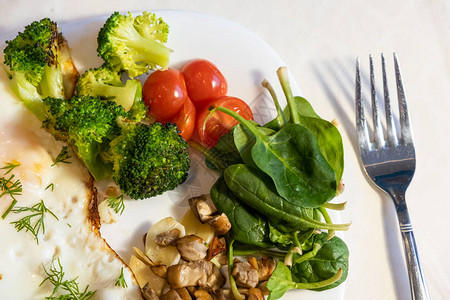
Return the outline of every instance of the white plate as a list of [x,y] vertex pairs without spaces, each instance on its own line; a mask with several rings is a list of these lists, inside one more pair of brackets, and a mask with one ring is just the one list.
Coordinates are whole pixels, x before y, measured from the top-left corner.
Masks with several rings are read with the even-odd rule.
[[[277,68],[284,65],[280,57],[260,38],[245,28],[237,24],[216,16],[184,11],[154,11],[170,25],[168,46],[175,51],[171,54],[171,67],[179,67],[188,60],[194,58],[208,59],[217,65],[228,81],[228,94],[245,100],[252,108],[257,122],[269,121],[276,114],[270,95],[259,85],[263,79],[269,80],[275,88],[281,102],[284,97],[276,75]],[[207,169],[201,156],[192,151],[192,162],[187,181],[175,190],[153,198],[140,201],[125,201],[126,208],[118,223],[103,225],[101,231],[103,236],[114,250],[127,262],[131,255],[133,246],[143,249],[143,237],[151,225],[162,218],[169,216],[180,219],[188,208],[187,199],[208,192],[217,177],[216,173]],[[96,38],[98,31],[104,22],[105,17],[79,21],[59,25],[69,42],[78,68],[82,72],[87,68],[99,66],[102,62],[96,53]],[[282,299],[343,299],[345,283],[334,289],[321,292],[300,290],[287,292]],[[295,95],[300,95],[300,91],[294,79],[291,78],[291,86]],[[339,217],[335,216],[335,221],[339,221]]]

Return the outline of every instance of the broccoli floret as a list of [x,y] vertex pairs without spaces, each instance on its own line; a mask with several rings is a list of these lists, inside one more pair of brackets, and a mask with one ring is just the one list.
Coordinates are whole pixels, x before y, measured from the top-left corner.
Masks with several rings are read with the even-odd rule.
[[87,70],[79,79],[76,88],[77,95],[81,95],[98,97],[104,100],[111,100],[122,106],[126,111],[131,113],[131,120],[137,122],[142,120],[146,117],[147,109],[142,99],[142,87],[138,79],[128,79],[125,84],[121,81],[121,73],[104,66],[98,68]]
[[97,38],[98,46],[97,50],[98,54],[105,62],[109,68],[123,70],[127,72],[130,77],[135,77],[147,72],[150,70],[159,68],[164,69],[168,69],[169,57],[172,50],[165,46],[169,30],[168,25],[154,14],[146,12],[135,18],[130,13],[127,15],[122,15],[118,12],[114,12],[106,21],[104,25],[100,30]]
[[48,131],[53,134],[56,139],[63,141],[71,145],[76,153],[83,161],[96,180],[100,180],[109,177],[112,171],[112,166],[102,161],[100,157],[101,153],[109,149],[109,143],[121,134],[120,120],[126,119],[131,116],[123,108],[112,101],[103,101],[98,98],[90,96],[75,96],[68,100],[59,98],[45,98],[43,102],[46,108],[47,117],[43,121],[43,127]]
[[141,199],[155,196],[172,189],[185,181],[190,164],[187,142],[178,134],[178,130],[175,124],[169,123],[162,125],[161,123],[147,124],[140,123],[124,130],[123,134],[111,143],[111,148],[104,160],[110,160],[113,164],[113,178],[123,192],[135,199]]
[[[135,19],[114,13],[107,22],[99,35],[99,40],[103,40],[104,57],[107,63],[100,68],[88,70],[77,82],[79,76],[73,63],[66,40],[57,30],[56,24],[47,18],[29,25],[13,40],[8,42],[4,51],[6,64],[11,68],[9,74],[13,89],[29,110],[41,120],[43,127],[57,139],[67,143],[84,163],[96,180],[113,178],[125,194],[135,199],[141,199],[154,196],[174,188],[186,179],[190,163],[187,142],[181,137],[175,124],[149,124],[146,117],[147,109],[142,99],[142,86],[138,80],[129,79],[123,83],[121,79],[121,71],[126,70],[135,76],[158,66],[162,68],[167,67],[169,50],[163,45],[167,37],[167,25],[152,14],[145,13]],[[121,43],[119,33],[123,33],[126,41]],[[74,97],[75,83],[77,92]],[[120,51],[128,52],[128,56]],[[119,59],[125,59],[125,64]],[[114,56],[114,51],[119,54]]]
[[74,86],[65,81],[72,81],[77,79],[78,73],[73,63],[67,43],[63,36],[58,31],[56,23],[47,18],[36,21],[25,27],[24,32],[19,32],[17,36],[11,41],[6,41],[7,46],[4,50],[4,55],[5,63],[10,69],[9,75],[11,79],[11,87],[16,94],[33,113],[42,121],[45,117],[44,109],[42,99],[47,97],[62,98],[66,98],[71,96],[73,91],[67,90]]

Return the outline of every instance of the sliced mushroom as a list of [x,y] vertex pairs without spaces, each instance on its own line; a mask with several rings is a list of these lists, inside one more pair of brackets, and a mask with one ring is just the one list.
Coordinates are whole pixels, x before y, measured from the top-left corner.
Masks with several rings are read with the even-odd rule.
[[256,258],[257,257],[252,256],[250,257],[249,258],[248,256],[247,261],[252,267],[253,268],[257,270],[259,269],[258,262]]
[[217,211],[217,210],[213,203],[209,194],[205,194],[200,196],[191,198],[189,200],[189,204],[191,209],[201,222],[204,223],[210,220],[212,217]]
[[245,299],[248,295],[249,288],[248,290],[248,288],[238,287],[238,291],[240,295],[244,296]]
[[264,300],[264,298],[263,294],[260,289],[256,288],[250,288],[248,292],[247,300]]
[[236,280],[236,284],[241,287],[251,288],[256,286],[259,280],[258,277],[258,271],[251,266],[248,262],[238,262],[234,264],[234,268],[232,274],[235,278]]
[[149,283],[147,283],[142,289],[142,293],[144,297],[145,300],[159,300],[159,298],[155,291],[150,287]]
[[171,217],[167,217],[162,219],[151,226],[147,233],[146,237],[145,246],[145,254],[157,265],[165,265],[170,266],[178,263],[181,257],[176,247],[172,246],[162,246],[158,245],[155,241],[158,235],[166,232],[176,228],[181,231],[181,236],[185,236],[185,230],[184,226]]
[[208,261],[201,260],[194,262],[182,263],[175,265],[169,267],[167,273],[167,281],[171,288],[180,288],[194,286],[198,286],[208,290],[214,291],[220,288],[224,284],[225,280],[220,271],[214,264]]
[[259,281],[266,281],[269,279],[276,267],[276,262],[273,258],[265,257],[261,257],[263,258],[257,260],[258,269],[257,267]]
[[226,214],[222,213],[223,214],[217,215],[215,216],[208,221],[209,224],[213,227],[215,232],[217,236],[225,235],[231,228],[231,224]]
[[150,268],[153,272],[157,276],[165,279],[166,278],[167,270],[167,266],[163,265],[159,265],[155,266],[151,266]]
[[189,293],[189,294],[193,296],[195,291],[198,289],[194,286],[189,286],[185,288]]
[[161,295],[163,289],[166,283],[166,280],[154,274],[148,265],[143,262],[138,258],[136,256],[132,255],[130,259],[129,267],[133,272],[140,287],[142,288],[147,285],[150,288],[155,291],[158,296]]
[[232,294],[230,289],[221,289],[211,294],[211,295],[214,300],[229,300],[234,299],[234,298]]
[[205,246],[203,239],[194,235],[189,235],[181,238],[176,241],[175,244],[182,258],[187,261],[196,261],[201,260],[205,258],[207,254],[208,247]]
[[259,283],[258,287],[261,291],[264,294],[262,295],[268,296],[270,292],[268,288],[267,289],[267,285],[268,281],[264,281]]
[[154,266],[154,264],[146,254],[142,252],[142,250],[136,247],[133,247],[134,253],[135,256],[143,262],[149,266]]
[[202,223],[190,208],[189,208],[183,217],[180,222],[185,228],[185,235],[195,235],[202,238],[206,244],[209,244],[215,235],[214,229],[207,223]]
[[169,291],[164,294],[161,298],[161,300],[183,300],[179,294],[178,294],[176,290],[172,289],[169,290]]
[[209,246],[208,259],[209,260],[218,255],[225,252],[226,250],[226,243],[225,238],[222,238],[214,237],[211,242]]
[[196,290],[194,293],[195,298],[198,300],[213,300],[212,296],[207,292],[204,290]]
[[170,230],[156,235],[155,242],[157,245],[164,246],[174,245],[175,242],[181,237],[182,233],[178,228],[174,228]]
[[192,298],[189,292],[186,288],[180,288],[176,289],[177,292],[183,300],[192,300]]

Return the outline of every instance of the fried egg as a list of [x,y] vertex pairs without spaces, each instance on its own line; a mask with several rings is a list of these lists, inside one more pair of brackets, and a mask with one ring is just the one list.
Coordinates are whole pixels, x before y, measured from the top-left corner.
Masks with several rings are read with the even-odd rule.
[[[43,220],[45,232],[41,231],[35,236],[25,229],[20,231],[12,224],[30,214],[26,212],[10,211],[4,219],[0,219],[0,299],[43,299],[51,295],[55,286],[46,279],[53,263],[58,259],[64,273],[64,280],[76,280],[80,291],[86,289],[96,292],[91,299],[142,299],[141,291],[131,271],[100,235],[98,211],[92,187],[92,177],[81,163],[73,154],[68,163],[53,164],[64,144],[54,140],[52,136],[42,129],[40,123],[20,102],[10,90],[6,73],[0,70],[0,108],[2,115],[0,122],[0,168],[9,163],[21,164],[6,175],[7,169],[0,169],[0,177],[15,175],[22,185],[22,194],[14,196],[17,201],[15,208],[30,207],[43,201],[45,205],[54,215],[48,212],[44,214]],[[7,194],[0,197],[0,216],[7,210],[13,199]],[[127,287],[116,285],[122,271]],[[30,220],[33,225],[36,221],[36,217]],[[55,296],[61,295],[61,288]]]

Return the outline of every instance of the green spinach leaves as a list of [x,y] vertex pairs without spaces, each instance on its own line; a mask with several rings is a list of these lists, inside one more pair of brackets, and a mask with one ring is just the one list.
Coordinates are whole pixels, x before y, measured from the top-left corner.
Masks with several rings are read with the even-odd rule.
[[279,299],[288,289],[303,289],[322,290],[335,287],[346,279],[348,272],[348,248],[342,240],[334,235],[334,230],[347,230],[351,224],[334,224],[326,209],[343,209],[344,205],[327,203],[337,195],[338,185],[342,177],[344,167],[342,138],[335,125],[319,117],[306,99],[292,96],[286,68],[280,68],[277,73],[287,101],[287,107],[282,111],[273,89],[266,80],[262,85],[267,88],[272,96],[277,110],[277,116],[263,126],[243,118],[233,111],[223,107],[211,108],[228,114],[240,122],[229,133],[221,137],[216,146],[208,151],[200,149],[206,156],[208,165],[220,172],[220,177],[210,190],[211,198],[219,211],[227,215],[232,225],[230,239],[236,242],[234,252],[237,256],[257,253],[270,256],[278,259],[277,267],[268,281],[269,299]]
[[302,255],[295,255],[293,266],[290,268],[279,261],[275,270],[267,283],[267,288],[271,291],[267,300],[273,300],[282,297],[287,290],[292,289],[300,289],[323,290],[335,287],[341,283],[346,279],[348,272],[348,249],[344,242],[336,236],[327,241],[327,234],[323,233],[316,237],[315,242],[315,249]]

